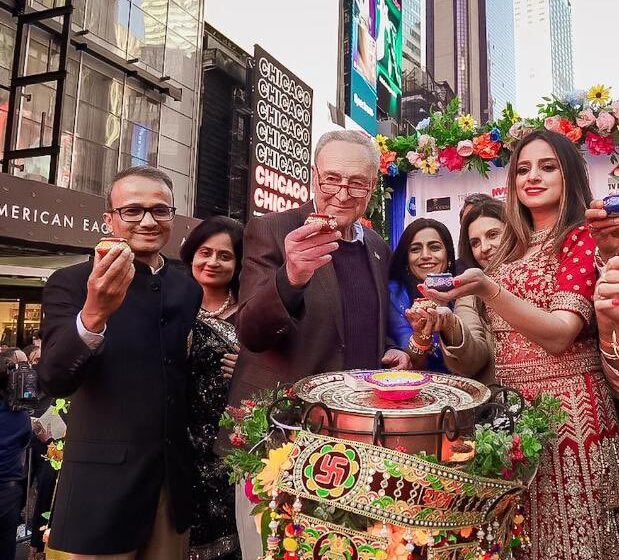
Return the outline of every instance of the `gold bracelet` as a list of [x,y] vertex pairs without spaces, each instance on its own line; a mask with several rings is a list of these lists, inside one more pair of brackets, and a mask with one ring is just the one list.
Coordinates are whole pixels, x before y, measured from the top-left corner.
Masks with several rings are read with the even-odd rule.
[[490,302],[496,299],[500,294],[502,290],[502,285],[499,285],[497,292],[493,295],[491,297],[487,298],[486,303]]
[[409,349],[414,355],[422,356],[432,348],[432,344],[426,345],[422,345],[415,341],[412,335],[409,340]]
[[[619,360],[619,344],[617,340],[616,330],[612,331],[611,341],[606,341],[600,338],[600,351],[605,358],[615,360]],[[602,345],[606,345],[612,347],[612,354],[605,351],[602,347]]]

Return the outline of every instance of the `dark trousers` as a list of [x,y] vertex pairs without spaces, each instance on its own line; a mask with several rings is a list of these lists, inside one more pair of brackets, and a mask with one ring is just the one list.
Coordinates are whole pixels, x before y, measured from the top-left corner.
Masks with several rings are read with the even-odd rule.
[[0,483],[0,559],[5,560],[14,560],[16,551],[16,533],[20,518],[23,492],[23,487],[21,483]]

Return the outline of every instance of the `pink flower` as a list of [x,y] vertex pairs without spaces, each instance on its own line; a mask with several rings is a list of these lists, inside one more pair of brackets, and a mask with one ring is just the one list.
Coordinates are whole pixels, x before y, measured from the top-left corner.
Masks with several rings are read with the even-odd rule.
[[591,109],[587,108],[579,113],[576,119],[576,122],[579,127],[587,127],[593,125],[596,121],[595,115]]
[[464,157],[470,157],[473,153],[473,142],[470,140],[463,140],[458,142],[456,149],[458,155]]
[[247,413],[244,409],[231,406],[227,406],[226,411],[232,418],[236,420],[240,420],[244,419]]
[[436,146],[436,142],[435,138],[427,134],[422,134],[419,138],[418,142],[418,146],[420,150],[427,151],[433,151]]
[[601,134],[605,136],[609,134],[612,130],[615,125],[615,118],[608,112],[601,112],[596,120],[596,124]]
[[418,167],[418,164],[422,158],[420,154],[418,152],[414,151],[410,151],[406,154],[406,158],[413,167]]
[[456,147],[451,146],[440,151],[439,158],[439,162],[443,165],[447,167],[451,171],[459,171],[464,167],[465,163],[465,158],[458,154]]
[[544,127],[548,130],[555,132],[560,132],[560,124],[561,118],[558,116],[554,116],[550,117],[547,117],[544,122]]
[[611,105],[611,109],[615,117],[615,118],[619,119],[619,100],[614,102]]
[[247,478],[245,482],[244,488],[244,492],[246,496],[251,503],[256,504],[260,503],[260,499],[254,492],[254,486],[251,478]]
[[602,136],[589,131],[586,135],[585,142],[589,151],[593,155],[609,155],[615,152],[615,145],[612,136]]

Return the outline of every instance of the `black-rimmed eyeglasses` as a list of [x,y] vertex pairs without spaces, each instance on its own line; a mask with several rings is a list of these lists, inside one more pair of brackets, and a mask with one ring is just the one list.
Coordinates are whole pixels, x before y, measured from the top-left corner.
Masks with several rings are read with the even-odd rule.
[[111,212],[117,213],[124,222],[133,222],[137,223],[142,221],[148,212],[156,222],[170,221],[175,217],[176,207],[160,206],[149,207],[129,206],[111,209]]
[[353,198],[363,198],[367,196],[372,189],[372,185],[371,181],[363,181],[359,179],[349,178],[347,183],[342,182],[344,178],[338,175],[329,175],[326,180],[322,181],[318,170],[316,169],[317,180],[320,191],[325,194],[331,195],[335,195],[344,187],[347,191],[349,196]]

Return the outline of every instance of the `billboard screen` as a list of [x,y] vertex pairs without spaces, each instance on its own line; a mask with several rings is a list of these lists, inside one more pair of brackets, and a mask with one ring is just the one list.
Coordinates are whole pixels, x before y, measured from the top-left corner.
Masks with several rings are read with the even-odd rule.
[[259,46],[255,44],[252,104],[253,111],[250,159],[249,217],[255,216],[274,211],[282,211],[299,206],[310,199],[311,145],[313,90]]
[[354,121],[372,135],[376,135],[377,71],[377,64],[376,35],[377,25],[376,0],[352,0],[352,11],[350,19],[349,38],[351,63],[350,68],[350,83],[348,88],[347,113]]
[[377,80],[378,106],[383,113],[399,120],[402,88],[402,15],[401,0],[377,0],[376,19],[377,35],[376,33],[377,68],[378,82]]

